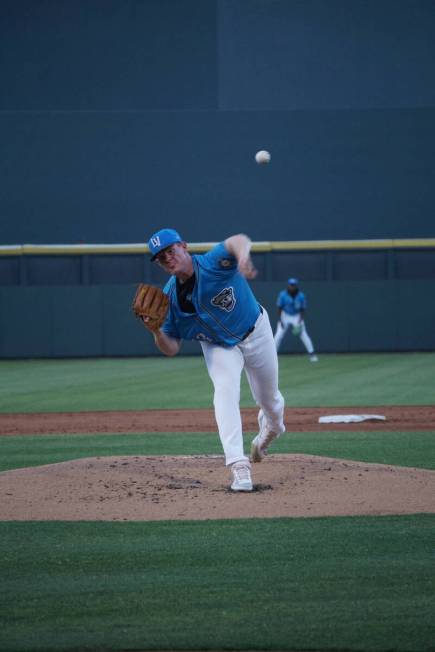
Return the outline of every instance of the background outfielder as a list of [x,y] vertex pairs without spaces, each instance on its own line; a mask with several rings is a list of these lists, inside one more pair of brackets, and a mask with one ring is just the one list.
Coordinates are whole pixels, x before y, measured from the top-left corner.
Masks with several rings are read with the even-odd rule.
[[[151,237],[148,244],[152,257],[171,276],[163,291],[169,297],[169,307],[166,319],[161,328],[151,329],[156,345],[164,354],[171,356],[178,354],[182,340],[196,340],[200,342],[210,378],[214,387],[214,406],[217,425],[226,460],[232,471],[232,489],[236,491],[249,491],[253,489],[250,471],[250,459],[244,454],[240,405],[240,392],[241,372],[245,370],[253,397],[259,407],[259,432],[251,444],[251,461],[260,462],[265,455],[269,444],[284,431],[283,415],[285,402],[278,388],[278,360],[272,332],[267,312],[257,301],[246,279],[254,278],[257,274],[250,255],[251,240],[243,234],[231,236],[204,255],[189,255],[186,243],[174,229],[162,229]],[[142,319],[147,326],[147,316]]]
[[299,288],[299,284],[298,279],[289,277],[287,289],[283,290],[279,293],[277,301],[278,311],[278,320],[276,330],[274,337],[277,351],[278,351],[284,336],[291,325],[293,335],[299,336],[305,347],[309,355],[312,362],[317,362],[318,358],[314,351],[314,347],[311,339],[307,332],[304,319],[305,310],[307,304],[305,295]]

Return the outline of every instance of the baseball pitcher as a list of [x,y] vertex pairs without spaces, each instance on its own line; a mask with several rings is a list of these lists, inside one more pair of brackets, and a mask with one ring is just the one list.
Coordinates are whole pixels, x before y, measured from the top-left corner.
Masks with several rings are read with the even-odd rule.
[[[245,234],[232,235],[204,255],[190,255],[187,244],[175,230],[166,228],[152,235],[148,243],[152,258],[170,277],[159,300],[155,295],[155,287],[148,301],[144,284],[139,288],[134,301],[133,309],[152,333],[157,348],[167,356],[175,356],[180,349],[182,340],[195,340],[200,343],[209,375],[214,387],[214,402],[215,416],[227,466],[232,469],[232,487],[233,491],[252,491],[251,462],[260,462],[264,457],[271,442],[285,430],[283,421],[284,401],[278,387],[278,358],[267,312],[257,301],[247,281],[257,274],[250,255],[251,241]],[[252,394],[259,408],[259,432],[252,442],[250,459],[244,454],[241,416],[239,407],[241,374],[244,368]]]

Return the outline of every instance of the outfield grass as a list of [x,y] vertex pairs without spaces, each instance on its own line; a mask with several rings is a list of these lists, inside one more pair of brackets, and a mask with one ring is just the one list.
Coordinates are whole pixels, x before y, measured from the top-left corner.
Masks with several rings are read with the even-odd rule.
[[[77,522],[0,522],[0,652],[31,652],[135,650],[277,650],[434,652],[435,631],[434,620],[435,571],[433,562],[435,515],[298,519],[248,519],[233,521],[133,523]],[[202,358],[0,361],[0,412],[22,412],[211,407],[212,388]],[[318,364],[310,364],[305,356],[280,356],[281,387],[288,406],[364,406],[432,404],[435,393],[435,354],[323,355]],[[90,434],[0,437],[0,470],[45,464],[84,457],[110,455],[223,454],[216,433]],[[287,433],[272,445],[275,452],[300,453],[435,469],[434,432],[341,432]],[[253,405],[244,381],[241,405]],[[246,451],[253,433],[246,433]]]
[[[13,436],[0,438],[0,471],[60,462],[87,457],[136,455],[191,455],[222,454],[222,448],[216,433],[153,433],[151,434],[73,435]],[[285,434],[270,449],[270,453],[301,453],[361,461],[430,469],[435,469],[435,433],[427,431],[417,432],[381,432],[321,432]],[[248,451],[252,435],[246,434],[245,439],[245,450]]]
[[435,518],[429,515],[391,517],[351,517],[331,519],[247,519],[242,521],[133,523],[0,523],[0,568],[2,576],[0,650],[9,652],[83,650],[332,650],[420,652],[434,650],[434,596],[433,549]]
[[[0,412],[43,412],[94,410],[121,410],[159,408],[196,408],[211,407],[212,387],[202,357],[183,357],[175,358],[153,357],[151,358],[0,361]],[[435,353],[322,355],[318,364],[309,363],[307,356],[295,355],[280,355],[280,387],[288,406],[338,406],[424,405],[433,404],[435,395]],[[241,406],[252,406],[253,402],[245,378],[242,385]]]

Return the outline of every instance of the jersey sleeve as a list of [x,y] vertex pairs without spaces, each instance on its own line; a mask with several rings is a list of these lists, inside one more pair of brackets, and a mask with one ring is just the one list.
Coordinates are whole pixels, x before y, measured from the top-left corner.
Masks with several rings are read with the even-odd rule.
[[[170,301],[169,309],[165,320],[161,328],[162,331],[167,335],[173,338],[178,340],[182,339],[177,327],[174,316],[174,312]],[[173,281],[170,279],[163,288],[163,292],[168,295],[171,300],[171,294],[174,290]]]
[[204,255],[200,256],[200,264],[210,270],[225,272],[225,271],[234,272],[237,268],[238,263],[236,257],[229,252],[223,242],[221,242]]
[[300,292],[299,295],[299,309],[305,310],[307,305],[305,294],[302,292]]
[[160,329],[168,336],[178,340],[182,339],[180,334],[175,324],[171,318],[170,315],[170,310],[165,321]]

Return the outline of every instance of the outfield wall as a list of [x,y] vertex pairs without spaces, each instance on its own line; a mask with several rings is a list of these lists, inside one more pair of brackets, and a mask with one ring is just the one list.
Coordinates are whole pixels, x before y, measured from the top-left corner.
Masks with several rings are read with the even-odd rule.
[[[282,239],[434,237],[433,210],[435,203],[435,6],[430,0],[103,0],[3,0],[0,4],[1,77],[0,112],[0,139],[2,146],[0,209],[0,243],[141,242],[162,226],[176,227],[187,241],[217,240],[243,230],[256,240]],[[272,159],[269,166],[256,166],[253,154],[261,148],[271,149]]]
[[[83,287],[76,286],[1,288],[0,355],[5,358],[112,356],[135,356],[156,354],[151,336],[133,316],[130,309],[134,286],[103,285]],[[306,318],[307,327],[318,351],[327,352],[427,350],[435,350],[435,303],[427,298],[435,296],[435,280],[396,281],[383,281],[305,282],[304,287],[309,298],[309,307]],[[271,282],[253,282],[253,289],[276,323],[275,297],[283,284]],[[282,346],[282,351],[304,352],[300,341],[288,334]],[[198,344],[183,344],[183,353],[200,353]]]
[[[373,241],[322,243],[255,243],[253,257],[259,272],[258,280],[251,283],[254,291],[271,316],[273,327],[276,322],[276,298],[289,276],[298,276],[308,299],[306,319],[308,330],[319,352],[435,350],[435,247],[433,241],[395,241]],[[58,247],[55,255],[52,248],[20,247],[0,250],[0,356],[6,358],[156,355],[156,351],[150,335],[132,315],[131,304],[136,284],[144,280],[161,286],[166,278],[157,265],[151,264],[145,245],[135,245],[129,254],[120,244],[117,250]],[[282,352],[304,352],[300,341],[288,334],[282,345]],[[199,353],[199,345],[185,344],[182,351],[187,354]],[[193,244],[189,248],[198,251],[206,250],[209,245]]]

